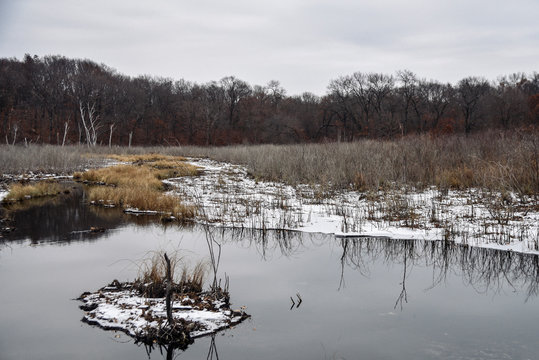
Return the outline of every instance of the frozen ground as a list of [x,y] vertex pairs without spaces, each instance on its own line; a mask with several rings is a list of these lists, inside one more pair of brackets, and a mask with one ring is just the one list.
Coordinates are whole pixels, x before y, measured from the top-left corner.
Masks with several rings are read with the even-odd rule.
[[447,240],[468,245],[539,254],[539,205],[536,198],[518,198],[513,194],[490,193],[476,189],[465,191],[450,191],[444,192],[433,189],[417,192],[395,191],[372,193],[364,193],[353,191],[331,192],[320,186],[305,185],[294,187],[278,183],[258,181],[249,176],[244,167],[205,159],[190,159],[190,163],[203,169],[202,176],[174,178],[165,181],[182,200],[200,206],[200,220],[221,226],[260,229],[281,229],[334,234],[338,236],[381,236],[404,239]]
[[0,189],[0,202],[7,196],[8,192],[9,191]]
[[[91,324],[97,325],[108,330],[121,330],[133,337],[146,340],[151,331],[165,326],[167,320],[165,298],[149,298],[141,296],[137,291],[126,289],[120,289],[110,286],[90,294],[82,294],[81,299],[84,303],[82,308],[88,310],[85,314],[83,320]],[[242,311],[231,311],[224,300],[217,301],[211,300],[210,296],[193,299],[186,295],[172,302],[172,315],[175,320],[183,322],[192,338],[198,337],[217,332],[219,330],[237,324],[246,318]]]

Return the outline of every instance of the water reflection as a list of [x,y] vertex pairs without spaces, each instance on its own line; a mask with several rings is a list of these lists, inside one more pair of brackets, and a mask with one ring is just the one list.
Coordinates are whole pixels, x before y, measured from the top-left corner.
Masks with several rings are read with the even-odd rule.
[[439,241],[405,240],[370,237],[344,238],[335,239],[331,236],[319,234],[309,234],[287,231],[257,231],[241,229],[221,229],[221,241],[234,243],[243,247],[256,248],[262,259],[268,261],[276,256],[295,257],[313,247],[319,247],[333,240],[340,249],[340,280],[337,288],[346,287],[346,271],[351,270],[369,277],[371,265],[381,260],[388,266],[398,264],[402,266],[402,277],[395,307],[399,307],[407,302],[406,282],[413,267],[419,266],[432,269],[432,283],[427,290],[444,283],[450,273],[457,275],[463,279],[464,283],[471,286],[479,293],[497,292],[508,287],[514,290],[524,290],[528,297],[537,296],[539,289],[539,256],[515,252],[459,245],[451,242]]
[[472,286],[478,293],[497,292],[506,287],[526,291],[527,297],[537,296],[539,287],[539,257],[535,255],[458,245],[450,242],[436,241],[400,240],[381,238],[346,238],[340,239],[340,245],[342,249],[341,264],[341,287],[345,285],[345,272],[347,268],[357,271],[365,275],[369,273],[369,265],[378,260],[382,260],[387,264],[402,264],[402,279],[400,292],[395,303],[395,307],[402,306],[407,300],[406,281],[413,266],[431,267],[433,272],[431,289],[444,282],[450,272],[461,277],[465,284]]
[[[181,348],[168,345],[146,344],[142,344],[149,360],[153,356],[151,355],[155,355],[155,352],[158,351],[160,356],[169,360],[175,359],[180,357],[183,352],[187,349],[187,347]],[[208,336],[210,338],[209,343],[209,348],[206,356],[206,360],[219,360],[219,357],[216,340],[216,334],[212,334]]]
[[137,216],[124,214],[120,209],[95,206],[90,206],[87,201],[84,187],[78,184],[71,184],[68,192],[53,198],[44,198],[28,200],[20,203],[10,204],[1,209],[5,224],[15,230],[3,234],[3,239],[17,242],[30,240],[33,245],[48,242],[57,242],[68,243],[72,241],[93,241],[110,235],[106,230],[118,228],[130,222],[140,226],[153,224],[160,219],[155,216],[141,215]]
[[255,248],[260,255],[262,259],[268,261],[275,256],[279,256],[292,257],[300,254],[313,246],[318,247],[331,237],[323,234],[308,234],[295,231],[273,230],[269,231],[245,229],[222,228],[220,234],[221,240],[225,243],[234,243],[243,247]]
[[[43,334],[52,329],[47,341],[69,337],[75,349],[104,347],[118,358],[148,357],[173,359],[184,356],[213,359],[232,354],[266,355],[284,358],[288,355],[306,359],[319,355],[314,347],[323,339],[324,345],[353,359],[362,351],[365,358],[396,358],[404,348],[410,350],[400,358],[436,358],[420,352],[426,345],[442,354],[438,358],[472,354],[492,348],[495,355],[510,353],[516,358],[534,358],[527,354],[536,353],[536,299],[539,289],[539,260],[538,256],[456,245],[449,242],[431,242],[374,238],[335,238],[328,235],[280,231],[212,228],[212,234],[223,247],[221,271],[231,274],[234,299],[248,305],[254,324],[239,327],[233,339],[221,337],[219,354],[215,336],[195,342],[187,351],[171,348],[139,348],[130,343],[129,348],[109,346],[101,330],[91,331],[76,324],[60,322],[63,318],[78,321],[80,314],[76,304],[62,303],[78,294],[78,287],[88,288],[90,282],[101,285],[116,273],[108,266],[121,258],[134,258],[162,243],[185,236],[181,246],[205,255],[204,230],[196,226],[192,231],[171,231],[164,235],[154,227],[140,231],[125,224],[134,223],[142,225],[155,224],[156,217],[136,217],[117,210],[88,206],[82,190],[35,208],[10,210],[18,229],[11,238],[17,241],[30,238],[32,242],[63,241],[70,244],[58,252],[56,247],[41,247],[27,251],[23,248],[15,250],[16,261],[10,261],[11,253],[3,257],[3,305],[9,300],[9,292],[25,294],[16,303],[26,301],[17,321],[8,318],[15,311],[4,312],[0,327],[2,345],[14,344],[26,334],[27,329],[17,330],[16,324],[29,322]],[[41,299],[38,307],[32,297],[37,288],[50,298],[48,304],[52,316],[43,321],[47,314],[28,315],[28,309],[38,309],[48,299]],[[92,226],[121,229],[117,231],[92,234],[80,232]],[[305,302],[290,312],[290,295],[295,300],[299,290]],[[94,240],[105,236],[111,238],[88,246],[72,240]],[[476,294],[499,294],[493,302]],[[35,342],[35,352],[42,351],[44,342]],[[424,296],[416,296],[421,290],[435,290]],[[406,311],[392,313],[393,307],[404,307]],[[69,259],[79,255],[76,268]],[[17,284],[25,284],[30,280],[35,281],[32,287]],[[462,312],[461,307],[469,307],[468,311]],[[26,341],[19,348],[27,349]],[[33,276],[26,275],[25,266]]]

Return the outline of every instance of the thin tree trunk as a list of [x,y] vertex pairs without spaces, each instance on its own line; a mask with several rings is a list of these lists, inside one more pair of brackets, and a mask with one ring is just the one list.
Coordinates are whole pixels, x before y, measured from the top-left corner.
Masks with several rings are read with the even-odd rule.
[[111,148],[111,142],[112,136],[114,125],[115,124],[111,124],[110,127],[109,142],[109,148]]
[[172,285],[172,276],[170,259],[168,257],[166,253],[164,253],[164,257],[166,262],[167,267],[166,272],[167,283],[166,290],[166,306],[167,320],[170,327],[174,327],[174,320],[172,316],[172,310],[171,301],[172,293],[171,289]]
[[14,126],[14,132],[13,143],[11,144],[15,145],[18,128],[18,126],[16,123]]
[[68,127],[68,122],[65,122],[63,139],[62,144],[62,148],[65,144],[65,142],[68,129],[69,125]]

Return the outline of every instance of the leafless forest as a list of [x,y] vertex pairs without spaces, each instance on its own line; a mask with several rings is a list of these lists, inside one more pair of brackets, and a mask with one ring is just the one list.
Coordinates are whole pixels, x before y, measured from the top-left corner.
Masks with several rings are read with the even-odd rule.
[[393,139],[416,134],[439,136],[449,134],[471,134],[490,129],[517,129],[533,133],[539,122],[539,74],[510,74],[491,81],[478,77],[467,77],[455,84],[423,79],[418,75],[406,70],[390,74],[356,72],[330,81],[325,95],[319,96],[307,92],[297,96],[289,96],[277,80],[262,86],[250,84],[232,76],[204,84],[148,76],[128,77],[105,65],[86,60],[70,59],[60,56],[39,57],[27,55],[23,60],[0,58],[0,139],[7,144],[54,144],[58,145],[81,144],[89,147],[99,145],[110,146],[270,144],[345,142],[361,139]]

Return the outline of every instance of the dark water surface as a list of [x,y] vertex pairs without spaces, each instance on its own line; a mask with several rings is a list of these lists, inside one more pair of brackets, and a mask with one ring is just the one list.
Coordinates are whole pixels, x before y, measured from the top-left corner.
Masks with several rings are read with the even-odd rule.
[[[234,309],[244,305],[253,318],[213,337],[199,338],[186,350],[173,353],[176,358],[205,359],[210,355],[222,359],[537,359],[539,355],[539,303],[537,295],[539,263],[538,257],[491,250],[460,247],[443,243],[378,239],[336,239],[330,236],[289,233],[223,231],[215,230],[214,235],[222,245],[220,273],[229,275],[231,298]],[[193,264],[208,254],[204,230],[197,228],[164,227],[142,218],[127,217],[118,211],[82,206],[79,195],[10,214],[18,229],[0,242],[0,359],[158,359],[167,357],[156,348],[149,354],[123,333],[106,331],[83,323],[78,301],[72,300],[85,291],[98,289],[115,279],[126,281],[135,278],[138,270],[137,262],[154,250],[179,251]],[[84,232],[93,225],[110,229],[99,234]],[[298,292],[303,301],[299,307],[291,308],[291,297],[296,301]]]

